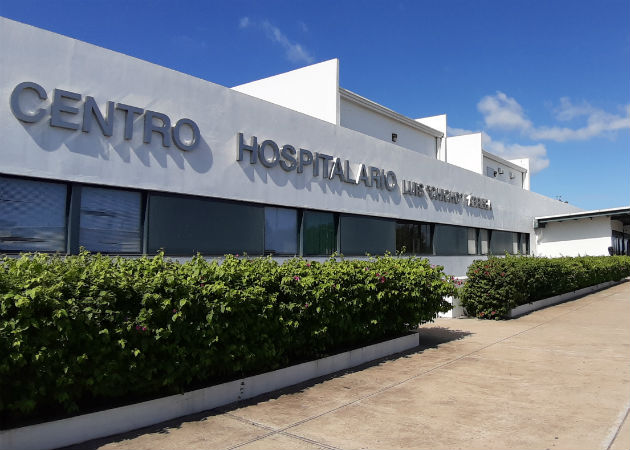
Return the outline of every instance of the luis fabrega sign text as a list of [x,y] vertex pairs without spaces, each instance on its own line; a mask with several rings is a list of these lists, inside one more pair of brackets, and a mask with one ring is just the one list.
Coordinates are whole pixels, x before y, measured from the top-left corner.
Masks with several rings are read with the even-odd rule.
[[447,202],[457,204],[464,204],[469,207],[491,210],[492,206],[490,200],[464,193],[448,190],[411,181],[402,180],[400,188],[396,175],[393,171],[360,163],[357,171],[352,172],[350,161],[319,152],[312,152],[306,149],[298,148],[288,144],[280,146],[274,141],[268,139],[259,143],[257,136],[252,136],[247,144],[242,133],[238,133],[236,158],[237,162],[248,160],[251,165],[260,164],[268,169],[278,166],[284,171],[302,173],[306,170],[312,171],[312,176],[332,180],[337,178],[342,182],[354,185],[363,185],[368,188],[383,189],[390,191],[401,189],[403,195],[422,197],[426,195],[432,200]]

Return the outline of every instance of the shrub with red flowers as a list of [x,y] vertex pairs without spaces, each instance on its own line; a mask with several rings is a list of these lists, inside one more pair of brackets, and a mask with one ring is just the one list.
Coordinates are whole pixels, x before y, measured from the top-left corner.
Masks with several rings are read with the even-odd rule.
[[280,264],[271,259],[227,256],[222,260],[207,261],[200,255],[183,264],[159,256],[134,259],[83,254],[65,257],[37,254],[0,260],[0,418],[4,427],[18,420],[60,411],[81,411],[96,404],[165,395],[269,370],[402,334],[412,325],[431,320],[451,307],[443,298],[454,293],[454,286],[446,278],[441,267],[431,267],[426,259],[382,257],[359,261],[333,257],[322,263],[295,258]]
[[547,258],[507,255],[503,257],[491,257],[486,260],[478,260],[469,266],[467,274],[468,278],[463,288],[458,292],[467,314],[481,318],[498,319],[506,316],[510,310],[520,305],[609,281],[616,281],[630,275],[630,256],[577,257]]

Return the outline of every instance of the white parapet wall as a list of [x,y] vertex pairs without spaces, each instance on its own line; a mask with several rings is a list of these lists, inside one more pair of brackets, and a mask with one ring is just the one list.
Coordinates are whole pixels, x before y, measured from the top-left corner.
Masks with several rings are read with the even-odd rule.
[[463,317],[466,315],[463,307],[459,298],[457,297],[452,297],[451,296],[444,298],[452,305],[452,309],[445,313],[438,313],[438,317],[443,318],[456,318]]
[[508,318],[516,318],[533,311],[541,309],[577,298],[609,287],[613,285],[618,284],[625,280],[620,281],[610,281],[591,286],[574,291],[569,292],[544,299],[525,304],[512,309],[508,313]]
[[[457,318],[466,316],[464,308],[461,304],[461,300],[457,297],[449,296],[444,298],[452,305],[452,309],[445,313],[438,313],[438,317],[443,318]],[[467,279],[466,275],[462,277],[455,277],[455,282],[463,284]]]
[[447,138],[446,162],[474,172],[478,174],[483,174],[482,138],[481,132],[451,137]]
[[447,117],[446,113],[445,114],[433,116],[415,119],[418,122],[444,133],[444,137],[438,140],[439,144],[438,146],[437,159],[447,162]]
[[339,125],[339,62],[337,58],[322,62],[234,87],[232,89],[308,115],[335,124]]

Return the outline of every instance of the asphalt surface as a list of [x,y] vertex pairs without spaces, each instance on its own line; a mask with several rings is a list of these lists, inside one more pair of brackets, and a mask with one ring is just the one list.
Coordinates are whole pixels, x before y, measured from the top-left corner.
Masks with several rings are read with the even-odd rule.
[[630,449],[630,282],[625,283],[509,321],[485,321],[474,319],[442,319],[420,327],[420,347],[358,368],[315,380],[245,402],[168,422],[155,426],[78,445],[71,449],[191,449],[235,448],[244,449],[352,449],[419,448],[436,449]]

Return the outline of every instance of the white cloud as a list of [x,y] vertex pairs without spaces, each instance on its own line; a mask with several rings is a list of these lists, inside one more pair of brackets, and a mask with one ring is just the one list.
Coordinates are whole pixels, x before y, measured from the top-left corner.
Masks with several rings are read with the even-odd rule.
[[[480,100],[477,107],[483,118],[487,128],[518,132],[520,136],[539,141],[551,141],[562,142],[572,140],[578,140],[583,141],[620,130],[630,128],[630,105],[626,105],[623,112],[618,114],[610,113],[595,107],[585,101],[578,104],[573,103],[570,98],[566,97],[561,98],[558,106],[553,109],[555,119],[562,122],[581,121],[575,127],[554,125],[546,126],[535,125],[527,116],[522,107],[516,100],[502,92],[498,91],[495,95],[487,95]],[[526,145],[507,143],[503,141],[493,140],[489,134],[482,132],[482,145],[485,150],[507,159],[529,158],[531,173],[537,173],[550,165],[545,145],[541,143]],[[449,135],[457,135],[471,133],[468,129],[448,128]]]
[[580,106],[573,106],[568,99],[565,99],[564,106],[561,102],[561,108],[558,113],[560,120],[570,120],[576,117],[586,116],[586,125],[578,128],[560,127],[555,126],[551,127],[539,127],[531,131],[531,137],[534,139],[551,140],[559,142],[563,142],[569,140],[586,140],[608,133],[624,129],[630,128],[630,105],[626,106],[625,116],[608,113],[600,109],[594,108],[587,104]]
[[[239,28],[244,29],[252,27],[258,28],[264,32],[268,39],[275,43],[280,45],[285,51],[286,56],[291,62],[312,64],[316,59],[299,43],[293,42],[277,27],[266,20],[259,22],[254,22],[248,17],[242,17],[239,22]],[[306,26],[305,23],[302,28],[304,30]]]
[[486,132],[482,132],[482,145],[484,149],[503,158],[508,160],[524,158],[529,158],[530,162],[530,169],[533,174],[541,171],[549,166],[549,160],[547,156],[547,148],[542,144],[527,145],[513,144],[507,144],[503,142],[494,140]]
[[587,102],[579,104],[573,104],[567,96],[560,99],[560,105],[554,109],[555,116],[557,120],[566,122],[580,118],[586,120],[586,125],[575,127],[543,126],[535,126],[525,114],[520,104],[513,98],[509,97],[499,90],[495,95],[484,96],[477,105],[478,109],[484,117],[485,124],[489,128],[518,131],[532,139],[539,140],[550,140],[560,142],[571,140],[587,140],[607,133],[630,128],[630,105],[625,106],[625,115],[609,113],[594,107]]
[[239,28],[241,29],[248,28],[251,24],[249,17],[245,16],[246,17],[242,17],[239,22]]
[[582,102],[582,104],[578,105],[573,104],[569,97],[562,97],[560,100],[560,105],[554,109],[555,114],[557,119],[563,121],[568,121],[573,119],[577,117],[586,116],[596,111],[596,109],[586,102]]
[[522,108],[516,100],[497,90],[496,95],[483,97],[478,104],[477,107],[484,117],[485,124],[490,128],[497,128],[509,130],[526,130],[531,128],[532,124],[530,120],[526,118]]

